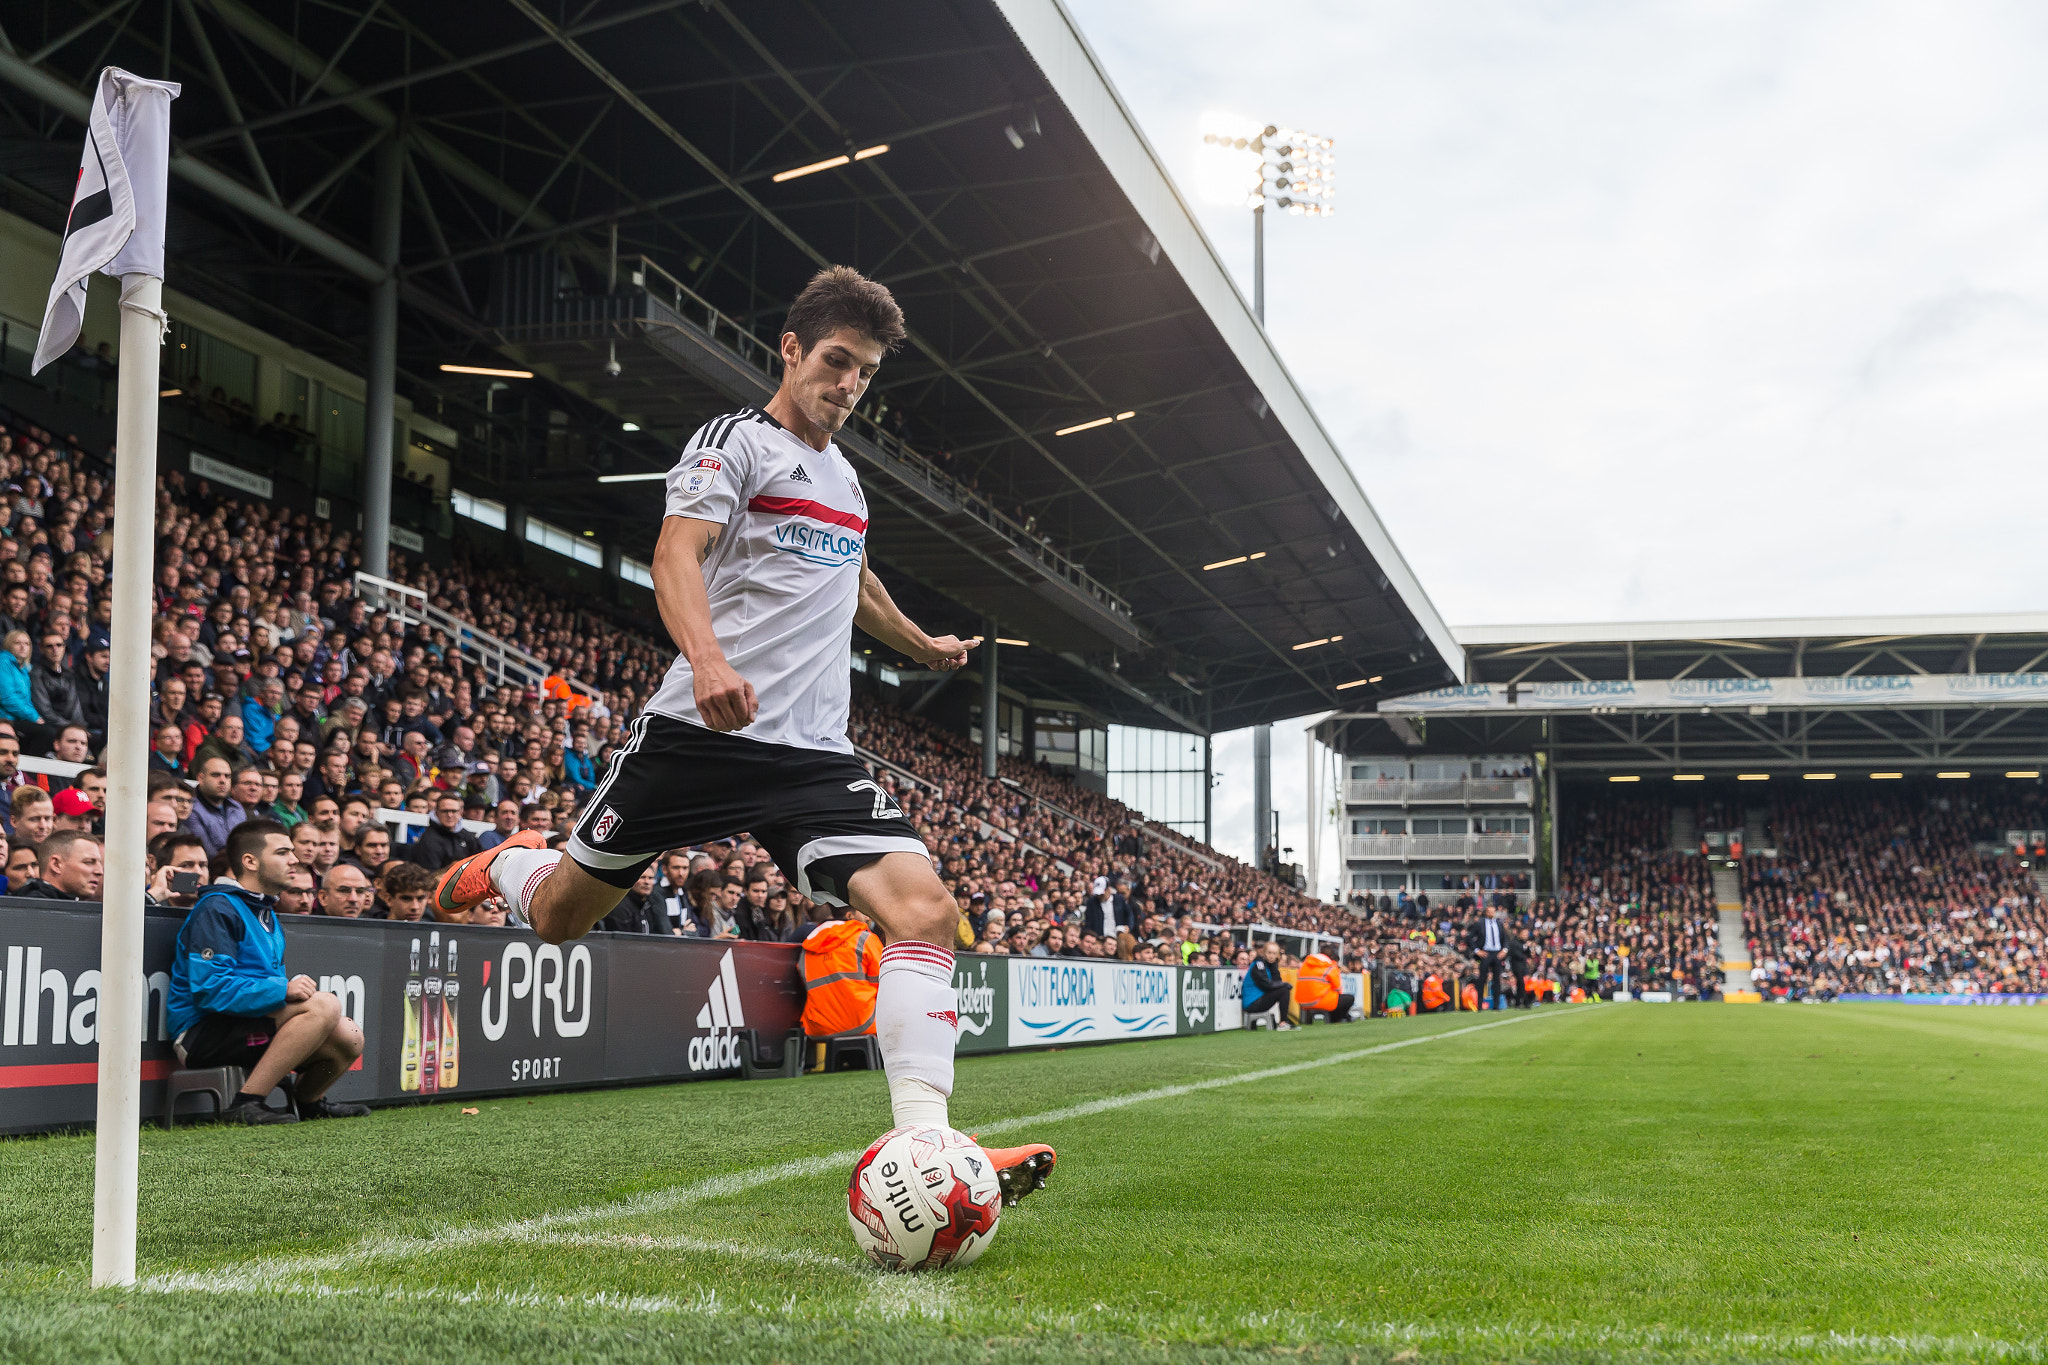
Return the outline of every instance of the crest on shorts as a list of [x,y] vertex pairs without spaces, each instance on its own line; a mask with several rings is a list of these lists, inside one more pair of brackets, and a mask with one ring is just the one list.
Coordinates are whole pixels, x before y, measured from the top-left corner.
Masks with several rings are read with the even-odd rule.
[[606,842],[617,829],[622,819],[614,809],[607,805],[600,810],[597,820],[592,827],[591,842],[597,845]]

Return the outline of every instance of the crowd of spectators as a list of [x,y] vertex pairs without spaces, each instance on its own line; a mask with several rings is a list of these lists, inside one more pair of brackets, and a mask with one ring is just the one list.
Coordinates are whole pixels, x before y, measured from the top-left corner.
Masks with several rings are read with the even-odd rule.
[[1875,792],[1797,791],[1774,802],[1769,813],[1770,848],[1745,857],[1744,916],[1758,988],[1779,999],[1828,999],[1845,993],[2048,993],[2048,956],[2041,892],[2032,872],[2041,851],[2007,845],[2006,831],[2036,831],[2046,824],[2041,790],[2031,783],[1908,780]]
[[[672,655],[646,624],[565,599],[518,576],[399,557],[391,573],[439,606],[539,655],[567,685],[538,692],[493,682],[434,627],[411,626],[356,595],[354,538],[348,530],[168,472],[156,487],[149,895],[166,906],[189,904],[242,819],[275,819],[291,831],[302,872],[286,911],[411,919],[427,914],[432,870],[524,827],[560,842]],[[1489,904],[1504,910],[1524,979],[1606,994],[1621,983],[1693,999],[1719,990],[1717,927],[1706,860],[1672,849],[1669,805],[1625,796],[1573,803],[1553,894],[1537,899],[1503,881],[1326,903],[1157,824],[1056,769],[1005,756],[992,780],[966,737],[861,695],[849,733],[922,834],[960,908],[963,951],[1232,965],[1262,925],[1320,939],[1347,967],[1408,984],[1472,979],[1475,926]],[[1986,847],[2006,830],[2048,824],[2032,789],[1906,784],[1878,796],[1796,792],[1771,810],[1772,855],[1746,849],[1746,914],[1760,984],[1792,999],[1867,990],[2044,990],[2041,895],[2019,855]],[[96,898],[103,860],[81,849],[103,825],[106,774],[94,765],[72,776],[24,773],[23,754],[90,766],[106,745],[111,485],[107,464],[71,442],[0,412],[0,821],[11,893]],[[745,837],[659,859],[604,928],[795,941],[824,915]],[[376,809],[406,810],[426,825],[395,834]]]

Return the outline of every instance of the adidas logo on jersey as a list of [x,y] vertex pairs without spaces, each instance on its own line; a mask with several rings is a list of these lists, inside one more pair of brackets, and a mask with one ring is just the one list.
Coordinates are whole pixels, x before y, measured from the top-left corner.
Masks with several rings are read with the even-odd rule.
[[801,483],[814,483],[801,464],[799,464],[791,476],[791,481]]
[[692,1071],[728,1070],[738,1066],[740,1041],[734,1031],[745,1027],[732,950],[727,950],[720,961],[718,974],[710,983],[707,1003],[701,1007],[696,1018],[696,1027],[711,1035],[692,1037],[687,1048],[688,1065]]

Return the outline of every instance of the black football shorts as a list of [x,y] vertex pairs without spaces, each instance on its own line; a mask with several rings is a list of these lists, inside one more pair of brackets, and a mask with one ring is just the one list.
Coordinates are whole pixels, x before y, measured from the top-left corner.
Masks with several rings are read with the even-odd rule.
[[633,722],[627,743],[615,753],[577,821],[568,844],[569,855],[589,874],[614,886],[630,887],[652,860],[667,850],[751,833],[802,894],[830,905],[846,906],[847,880],[860,868],[893,851],[929,856],[927,848],[888,791],[851,755],[764,742],[715,731],[665,715],[645,711]]

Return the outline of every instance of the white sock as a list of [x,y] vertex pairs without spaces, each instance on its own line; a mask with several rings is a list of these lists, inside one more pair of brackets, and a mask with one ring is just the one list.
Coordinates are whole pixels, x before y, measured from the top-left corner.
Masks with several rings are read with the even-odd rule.
[[490,863],[488,873],[492,886],[523,919],[530,919],[527,910],[536,889],[557,867],[563,855],[558,851],[518,848],[501,853]]
[[888,1080],[895,1125],[922,1124],[950,1128],[947,1103],[952,1088],[957,1030],[956,997],[952,982],[954,954],[948,949],[927,943],[907,940],[889,945],[882,953],[875,1013],[876,1030]]

